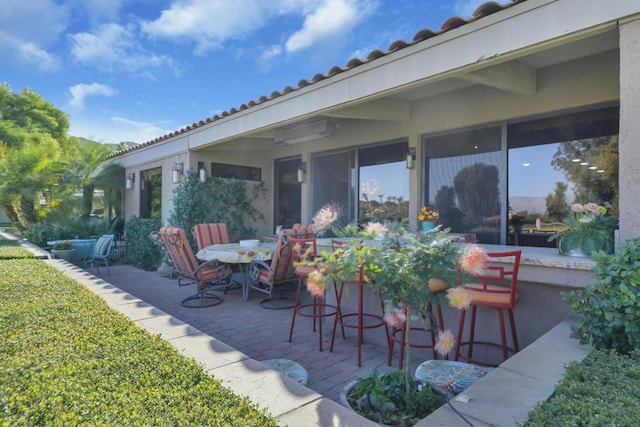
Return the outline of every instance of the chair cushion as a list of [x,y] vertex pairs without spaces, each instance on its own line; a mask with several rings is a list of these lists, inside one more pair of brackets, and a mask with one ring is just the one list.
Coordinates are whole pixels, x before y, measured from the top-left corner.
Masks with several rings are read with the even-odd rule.
[[113,238],[109,237],[102,236],[97,240],[95,245],[94,254],[102,256],[106,255],[109,248],[110,242],[111,244],[112,239]]
[[[468,292],[473,302],[488,304],[505,305],[509,305],[511,302],[511,295],[510,288],[504,286],[488,284],[486,288],[489,292],[483,291],[483,285],[480,283],[468,283],[463,285]],[[519,293],[516,291],[515,298],[516,302],[519,298]]]

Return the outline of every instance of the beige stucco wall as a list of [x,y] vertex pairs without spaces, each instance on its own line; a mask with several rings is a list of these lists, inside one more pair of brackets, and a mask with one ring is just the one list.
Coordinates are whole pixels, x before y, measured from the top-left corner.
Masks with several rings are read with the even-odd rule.
[[640,237],[640,216],[638,212],[640,204],[640,143],[640,72],[640,17],[636,16],[634,20],[627,20],[620,23],[620,134],[619,149],[620,199],[619,203],[620,211],[620,237],[621,241],[631,238]]

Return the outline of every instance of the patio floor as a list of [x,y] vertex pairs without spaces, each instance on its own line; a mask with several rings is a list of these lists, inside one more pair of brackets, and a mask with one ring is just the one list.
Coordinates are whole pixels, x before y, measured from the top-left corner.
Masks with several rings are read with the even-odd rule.
[[[292,309],[270,310],[261,308],[259,304],[267,295],[251,290],[248,302],[243,302],[240,288],[222,295],[223,303],[214,307],[200,308],[184,308],[179,301],[195,292],[195,286],[179,287],[176,279],[167,278],[154,271],[145,271],[129,265],[111,266],[110,276],[103,267],[96,276],[160,309],[182,321],[223,342],[255,360],[265,360],[277,358],[291,359],[302,365],[310,373],[307,387],[329,399],[339,402],[341,391],[345,385],[375,368],[384,372],[398,368],[398,352],[396,347],[392,367],[387,366],[388,349],[376,343],[367,343],[367,333],[383,333],[382,329],[363,332],[365,336],[362,352],[362,367],[357,367],[357,347],[356,330],[346,329],[347,339],[343,340],[338,329],[333,353],[329,351],[332,322],[325,322],[324,327],[323,353],[318,350],[318,332],[312,331],[312,319],[297,317],[292,343],[288,340]],[[412,361],[411,365],[412,373],[421,362],[431,359],[431,350],[411,349]]]

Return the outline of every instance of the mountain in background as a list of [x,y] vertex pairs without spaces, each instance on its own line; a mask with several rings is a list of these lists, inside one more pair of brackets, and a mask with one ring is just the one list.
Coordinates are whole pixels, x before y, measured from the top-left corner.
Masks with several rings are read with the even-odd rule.
[[543,215],[546,211],[546,197],[517,197],[510,197],[509,204],[513,212],[527,211],[530,214],[538,213]]

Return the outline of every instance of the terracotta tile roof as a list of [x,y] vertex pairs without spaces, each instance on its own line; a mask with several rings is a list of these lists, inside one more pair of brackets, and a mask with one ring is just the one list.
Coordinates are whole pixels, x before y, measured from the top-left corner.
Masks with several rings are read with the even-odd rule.
[[411,41],[397,40],[390,45],[387,51],[377,50],[370,52],[366,59],[352,58],[344,68],[337,65],[332,67],[327,74],[318,73],[310,80],[301,79],[296,87],[287,86],[281,91],[274,91],[268,96],[263,95],[256,101],[252,100],[240,106],[221,113],[178,130],[154,139],[111,154],[106,159],[114,158],[119,156],[185,133],[197,128],[268,101],[329,78],[380,58],[394,53],[405,48],[442,34],[506,9],[516,4],[522,3],[527,0],[511,0],[511,2],[503,5],[494,1],[486,2],[478,7],[471,18],[451,17],[446,20],[439,31],[428,29],[423,29],[417,32]]

